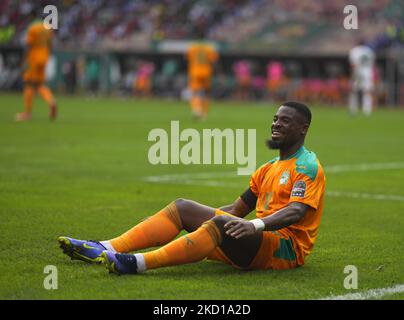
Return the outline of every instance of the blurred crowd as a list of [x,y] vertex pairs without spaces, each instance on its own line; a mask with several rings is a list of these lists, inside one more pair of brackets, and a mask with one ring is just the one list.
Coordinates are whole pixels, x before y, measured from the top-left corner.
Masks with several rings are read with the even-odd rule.
[[[294,61],[282,61],[274,59],[269,59],[265,62],[252,59],[240,59],[234,61],[226,68],[219,62],[216,66],[211,89],[211,96],[215,99],[255,100],[278,101],[292,99],[310,102],[316,102],[321,101],[330,105],[344,105],[350,90],[350,84],[349,73],[345,72],[343,63],[325,63],[321,68],[325,71],[321,74],[313,74],[308,77],[308,70],[304,70],[301,63]],[[154,96],[179,98],[188,99],[186,70],[181,69],[181,60],[172,58],[164,61],[159,67],[152,61],[142,59],[133,64],[134,68],[124,68],[129,71],[123,75],[122,80],[117,82],[115,87],[117,95],[145,97]],[[379,70],[375,67],[374,74],[374,80],[376,85],[375,100],[381,104],[386,103],[386,94],[384,85],[380,78]]]
[[197,36],[205,36],[213,25],[220,23],[227,16],[231,16],[239,6],[243,6],[248,0],[224,0],[212,1],[190,0],[117,0],[113,1],[101,0],[85,0],[27,1],[2,0],[0,6],[0,28],[7,28],[12,27],[13,31],[8,40],[14,43],[20,43],[23,31],[29,23],[28,15],[34,8],[38,11],[46,5],[51,4],[56,5],[59,11],[60,23],[56,38],[57,44],[87,47],[95,45],[101,45],[105,42],[122,39],[134,34],[147,41],[166,39],[188,39]]
[[[223,43],[238,44],[261,34],[264,30],[283,23],[290,22],[297,24],[294,28],[276,30],[279,37],[284,39],[290,32],[298,34],[303,32],[299,27],[312,24],[338,26],[338,30],[343,31],[341,27],[342,8],[349,3],[345,0],[322,1],[310,0],[145,0],[132,1],[128,0],[57,0],[53,1],[3,0],[0,3],[0,43],[21,44],[23,37],[23,32],[30,22],[28,16],[29,12],[35,9],[39,11],[49,4],[57,5],[59,13],[59,27],[55,39],[56,45],[80,47],[109,46],[117,46],[120,42],[123,46],[135,48],[147,47],[153,42],[168,39],[191,39],[202,37]],[[362,26],[368,29],[377,26],[376,31],[385,30],[371,39],[377,48],[385,47],[394,43],[404,43],[403,29],[404,3],[400,0],[370,0],[368,1],[355,1]],[[326,39],[326,35],[321,35]]]
[[[118,49],[150,50],[153,44],[163,40],[187,40],[203,38],[219,43],[222,48],[245,49],[255,39],[276,49],[277,41],[286,40],[302,45],[312,39],[317,41],[317,45],[309,44],[316,52],[330,44],[332,48],[343,47],[344,38],[337,35],[345,31],[341,26],[342,8],[350,3],[346,0],[321,1],[313,0],[199,0],[57,0],[53,1],[1,0],[0,5],[0,45],[21,45],[24,41],[24,32],[31,21],[28,15],[34,10],[38,12],[49,4],[57,5],[59,13],[59,29],[55,32],[54,45],[57,49]],[[237,61],[223,63],[222,57],[214,73],[212,92],[213,98],[258,99],[282,100],[286,97],[307,101],[321,100],[331,104],[344,104],[349,87],[349,71],[342,63],[323,65],[321,72],[310,72],[298,63],[269,57],[265,62],[240,57]],[[143,57],[134,57],[127,59],[116,58],[110,66],[111,88],[121,95],[187,97],[187,75],[183,57],[167,57],[160,61]],[[359,0],[354,2],[359,11],[360,27],[358,32],[345,34],[365,36],[368,45],[376,51],[391,48],[404,48],[404,0]],[[101,90],[105,67],[100,55],[84,55],[78,58],[73,57],[61,62],[60,77],[57,82],[61,89],[72,94],[81,89],[96,94]],[[0,55],[0,88],[15,89],[21,75],[18,70],[19,58],[16,54]],[[383,103],[385,96],[382,78],[379,70],[375,70],[375,79],[379,84],[379,100]],[[291,47],[285,46],[288,53],[299,52]],[[351,40],[345,47],[350,48],[353,44]]]

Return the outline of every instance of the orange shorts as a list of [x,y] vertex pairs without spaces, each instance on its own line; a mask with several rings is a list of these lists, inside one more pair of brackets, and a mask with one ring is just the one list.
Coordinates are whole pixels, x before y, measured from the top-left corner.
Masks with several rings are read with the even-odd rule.
[[209,76],[202,76],[196,77],[198,76],[192,76],[194,77],[190,77],[189,84],[189,88],[194,91],[203,90],[207,90],[210,88],[211,84],[211,77]]
[[[208,257],[209,260],[214,260],[223,262],[231,265],[236,268],[249,270],[250,269],[271,269],[278,270],[295,268],[298,266],[296,252],[294,247],[292,238],[281,234],[279,232],[265,231],[264,230],[262,242],[257,254],[251,263],[247,268],[242,268],[233,263],[218,246]],[[217,209],[215,213],[217,215],[225,214],[230,216],[230,214],[224,212],[219,209]]]
[[47,62],[46,60],[42,59],[41,60],[35,61],[27,61],[26,68],[25,73],[24,71],[23,78],[24,82],[30,82],[38,84],[44,83],[45,81],[45,70]]

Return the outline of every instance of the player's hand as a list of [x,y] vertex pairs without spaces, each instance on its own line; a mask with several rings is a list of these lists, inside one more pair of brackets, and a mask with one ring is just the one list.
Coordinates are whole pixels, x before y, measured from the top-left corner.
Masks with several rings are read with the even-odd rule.
[[239,239],[246,236],[255,234],[256,230],[254,224],[247,220],[241,219],[235,219],[237,220],[232,220],[228,222],[224,225],[224,227],[226,234],[236,239]]

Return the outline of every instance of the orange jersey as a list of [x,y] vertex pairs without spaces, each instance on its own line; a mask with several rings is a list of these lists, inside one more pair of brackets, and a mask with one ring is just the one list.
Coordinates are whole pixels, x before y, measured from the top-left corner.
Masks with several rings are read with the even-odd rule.
[[49,57],[49,49],[52,36],[52,31],[45,28],[41,21],[34,21],[29,27],[27,31],[25,42],[28,48],[27,55],[27,60],[32,63],[37,62],[42,62],[42,63],[47,61]]
[[188,71],[190,77],[210,77],[212,74],[212,66],[214,62],[218,59],[218,55],[216,51],[212,46],[206,44],[198,43],[190,46],[187,53],[187,57],[189,65]]
[[282,229],[276,231],[285,236],[292,237],[299,265],[304,263],[304,257],[310,253],[315,242],[322,214],[325,188],[325,176],[321,165],[315,154],[302,146],[295,154],[284,160],[279,160],[279,156],[258,169],[252,176],[250,183],[250,188],[257,197],[256,210],[256,217],[263,218],[272,214],[285,207],[291,202],[302,202],[310,207],[301,221]]

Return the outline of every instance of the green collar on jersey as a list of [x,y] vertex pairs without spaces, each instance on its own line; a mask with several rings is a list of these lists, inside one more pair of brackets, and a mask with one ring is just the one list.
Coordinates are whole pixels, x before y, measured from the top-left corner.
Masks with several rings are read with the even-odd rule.
[[303,146],[299,148],[295,153],[290,156],[286,158],[281,160],[279,159],[280,161],[289,160],[293,158],[297,158],[305,152],[308,150]]
[[277,161],[282,161],[289,160],[293,158],[297,158],[303,154],[304,153],[308,151],[304,146],[301,146],[296,152],[290,156],[286,158],[281,160],[279,156],[276,157],[270,160],[269,163],[273,164],[274,163]]

